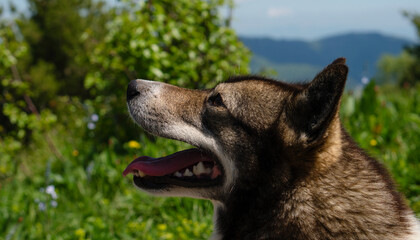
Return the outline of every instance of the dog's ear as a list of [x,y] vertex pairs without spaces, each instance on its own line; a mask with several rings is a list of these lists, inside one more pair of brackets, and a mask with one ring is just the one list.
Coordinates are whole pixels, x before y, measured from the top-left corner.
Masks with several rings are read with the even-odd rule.
[[340,101],[344,88],[348,72],[348,68],[345,64],[346,59],[344,58],[337,59],[329,65],[322,71],[302,90],[296,94],[291,107],[288,112],[288,116],[291,124],[297,133],[304,133],[307,137],[307,142],[310,143],[322,136],[325,132],[339,109]]

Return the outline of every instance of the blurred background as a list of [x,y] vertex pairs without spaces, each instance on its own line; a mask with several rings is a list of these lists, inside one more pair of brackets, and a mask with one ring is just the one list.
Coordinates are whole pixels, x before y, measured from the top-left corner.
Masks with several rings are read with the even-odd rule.
[[131,80],[138,78],[158,80],[189,88],[209,88],[233,75],[254,73],[292,82],[308,81],[327,64],[339,57],[346,57],[350,68],[347,90],[342,103],[341,116],[344,125],[360,145],[386,165],[413,209],[420,217],[420,3],[416,0],[335,1],[213,0],[150,0],[146,1],[86,0],[1,0],[0,20],[0,239],[207,239],[212,231],[212,207],[211,202],[184,198],[163,198],[151,197],[138,191],[132,186],[131,179],[122,177],[122,171],[136,156],[145,155],[157,157],[187,148],[186,144],[154,137],[146,134],[130,120],[125,103],[126,84]]

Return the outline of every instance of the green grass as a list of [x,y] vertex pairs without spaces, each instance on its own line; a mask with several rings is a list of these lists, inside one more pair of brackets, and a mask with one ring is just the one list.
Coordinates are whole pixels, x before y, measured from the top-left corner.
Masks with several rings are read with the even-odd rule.
[[[136,190],[132,184],[131,177],[123,177],[122,172],[129,162],[134,159],[134,152],[128,156],[118,156],[113,152],[114,145],[111,140],[108,148],[104,151],[93,155],[86,150],[85,155],[79,149],[69,146],[57,139],[65,157],[65,162],[48,157],[46,146],[37,146],[44,150],[30,149],[21,154],[20,164],[15,174],[2,182],[0,200],[0,238],[9,239],[207,239],[211,233],[212,206],[210,202],[181,198],[164,198],[152,197]],[[159,139],[154,144],[145,139],[139,152],[146,155],[157,156],[168,154],[186,147],[185,144]],[[56,199],[45,191],[47,187],[53,185],[58,198]],[[56,208],[52,205],[53,200],[57,202]]]
[[[130,177],[123,178],[121,174],[126,165],[137,155],[160,156],[187,148],[186,144],[158,138],[153,142],[144,137],[137,140],[141,143],[140,149],[130,149],[127,143],[120,144],[117,139],[111,139],[106,147],[98,147],[86,139],[79,138],[66,130],[62,125],[52,130],[51,135],[55,134],[54,140],[64,156],[63,160],[56,159],[49,151],[41,136],[36,136],[35,144],[31,145],[12,159],[0,155],[0,239],[208,239],[212,230],[212,207],[209,201],[180,198],[161,198],[148,196],[134,188]],[[412,208],[419,214],[420,210],[420,94],[420,86],[414,89],[400,90],[392,88],[379,88],[369,85],[360,98],[350,95],[344,96],[341,116],[345,126],[358,143],[372,155],[381,160],[393,174],[400,190],[407,198]],[[47,186],[54,186],[57,197],[46,192]],[[118,155],[116,149],[122,146],[129,154]]]

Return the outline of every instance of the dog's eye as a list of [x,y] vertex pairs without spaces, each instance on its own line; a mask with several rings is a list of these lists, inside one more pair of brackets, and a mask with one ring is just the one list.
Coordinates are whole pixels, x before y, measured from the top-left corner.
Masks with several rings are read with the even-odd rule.
[[223,104],[223,100],[220,94],[220,93],[217,94],[209,97],[208,101],[210,105],[218,107],[225,107],[224,102]]

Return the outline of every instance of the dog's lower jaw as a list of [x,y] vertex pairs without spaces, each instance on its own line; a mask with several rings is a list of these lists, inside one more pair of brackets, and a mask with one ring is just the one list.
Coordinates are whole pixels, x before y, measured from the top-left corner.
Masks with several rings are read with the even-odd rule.
[[223,235],[218,232],[213,231],[212,236],[208,239],[211,240],[221,240],[223,239]]

